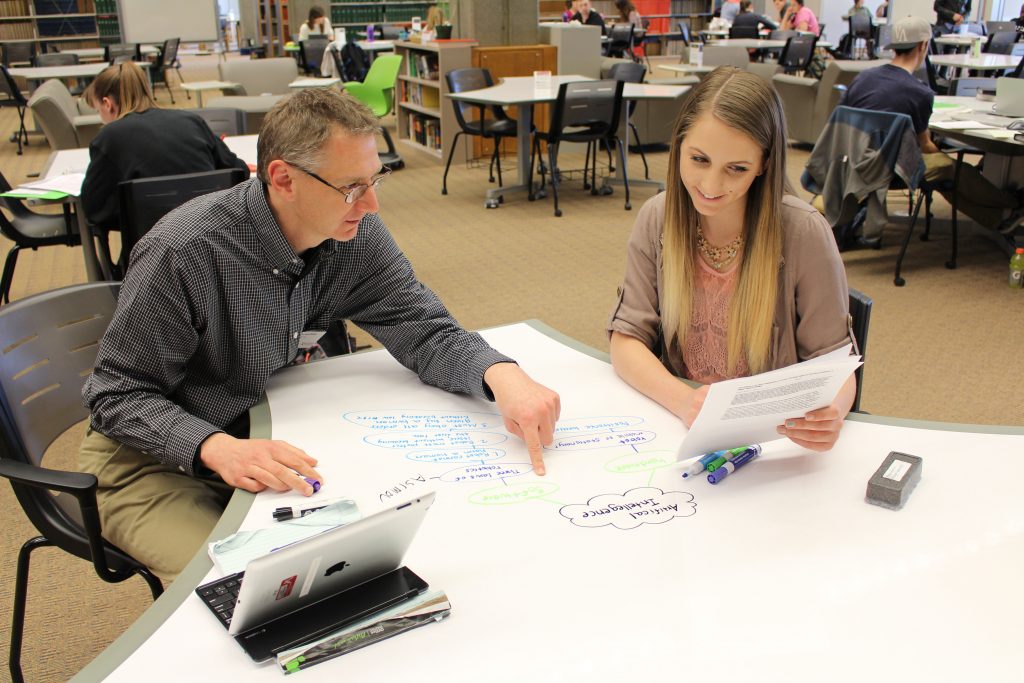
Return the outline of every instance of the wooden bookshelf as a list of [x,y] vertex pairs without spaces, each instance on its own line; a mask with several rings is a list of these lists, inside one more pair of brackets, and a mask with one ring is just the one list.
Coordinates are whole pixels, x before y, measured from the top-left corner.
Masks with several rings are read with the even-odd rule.
[[331,2],[329,12],[332,26],[353,27],[365,27],[370,24],[377,26],[384,24],[408,24],[413,17],[419,17],[425,21],[430,7],[437,3],[418,0],[353,0]]
[[[395,41],[395,51],[403,58],[397,91],[397,110],[398,134],[402,143],[427,152],[440,160],[444,158],[458,130],[452,103],[446,96],[449,91],[443,74],[454,69],[472,66],[472,50],[478,44],[474,41],[431,42],[423,44],[405,41]],[[464,151],[455,153],[459,161],[466,161],[468,154]]]
[[54,43],[62,48],[93,47],[102,44],[121,42],[117,0],[0,0],[0,42],[36,43],[36,53],[44,52],[47,44]]

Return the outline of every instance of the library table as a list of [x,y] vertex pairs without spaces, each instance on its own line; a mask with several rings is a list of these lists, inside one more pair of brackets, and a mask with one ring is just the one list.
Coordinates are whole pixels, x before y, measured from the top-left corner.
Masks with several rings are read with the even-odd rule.
[[[498,208],[501,197],[507,193],[524,191],[529,192],[531,133],[534,105],[556,102],[561,83],[595,80],[581,75],[553,75],[551,79],[551,88],[542,90],[535,87],[533,76],[506,77],[497,85],[484,89],[446,94],[449,98],[476,104],[507,106],[517,106],[517,157],[518,173],[517,184],[487,190],[485,204],[486,208]],[[623,93],[623,100],[660,99],[677,99],[689,90],[689,86],[683,86],[625,83]],[[629,181],[631,186],[653,185],[663,189],[663,183],[638,179]],[[625,148],[628,154],[628,138],[623,137],[623,128],[628,133],[625,118],[620,123],[620,138],[627,141]],[[614,183],[621,182],[623,170],[620,163],[617,167]]]
[[[546,477],[533,474],[523,442],[506,433],[493,404],[426,386],[382,349],[283,369],[269,381],[266,401],[250,415],[255,436],[286,440],[317,458],[326,483],[319,495],[351,498],[365,515],[435,489],[438,495],[405,559],[409,567],[451,599],[451,617],[304,670],[296,681],[432,681],[461,682],[661,681],[796,683],[886,681],[974,681],[1018,683],[1024,663],[1019,631],[1024,599],[1020,568],[1024,562],[1024,428],[922,422],[855,414],[848,419],[833,450],[813,454],[786,440],[768,441],[761,456],[714,486],[701,477],[682,479],[674,453],[686,430],[680,420],[618,379],[605,357],[535,322],[484,330],[483,337],[560,395],[562,410],[553,445],[545,451]],[[128,631],[77,676],[76,681],[282,681],[277,664],[254,665],[191,590],[217,575],[204,546],[183,573]],[[867,482],[891,450],[923,457],[922,478],[899,511],[865,503]],[[300,503],[298,494],[236,492],[211,540],[269,525],[275,507]]]

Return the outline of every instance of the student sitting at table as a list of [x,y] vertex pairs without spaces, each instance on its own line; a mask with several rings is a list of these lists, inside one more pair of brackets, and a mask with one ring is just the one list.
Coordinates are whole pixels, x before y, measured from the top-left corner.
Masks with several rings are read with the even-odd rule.
[[849,9],[847,13],[842,16],[843,21],[855,16],[861,15],[866,17],[870,21],[872,18],[872,14],[870,10],[864,6],[864,0],[854,0],[853,6]]
[[334,40],[334,31],[329,20],[321,6],[312,6],[309,11],[308,18],[300,27],[299,38],[300,41],[305,41],[312,35],[320,35],[325,36],[330,40]]
[[753,12],[752,9],[753,0],[741,0],[740,5],[740,12],[733,23],[733,27],[754,27],[758,28],[765,27],[774,30],[779,28],[777,23],[765,16]]
[[[891,44],[883,48],[895,51],[891,63],[865,70],[858,74],[840,102],[851,107],[908,114],[911,118],[926,167],[925,178],[930,182],[953,181],[955,173],[955,164],[952,158],[938,148],[931,138],[929,124],[934,102],[934,92],[913,75],[922,65],[928,53],[932,30],[928,22],[918,17],[906,16],[893,24]],[[959,184],[951,190],[940,189],[941,194],[951,203],[955,192],[958,209],[984,227],[1006,233],[1014,232],[1021,215],[1021,202],[1015,194],[999,189],[970,164],[963,164],[960,171]]]
[[722,20],[727,22],[731,25],[733,25],[736,17],[740,12],[740,0],[724,0],[720,9],[721,11],[720,16]]
[[[311,479],[323,483],[315,458],[287,442],[249,438],[248,410],[260,400],[271,374],[292,363],[305,361],[333,320],[350,319],[374,337],[425,383],[495,403],[507,430],[525,440],[535,472],[543,475],[542,444],[551,444],[559,409],[558,395],[530,379],[516,363],[461,327],[415,274],[380,217],[377,191],[389,172],[380,165],[375,138],[380,121],[366,106],[337,89],[311,88],[282,99],[266,116],[258,137],[258,176],[228,190],[199,197],[170,212],[136,244],[111,322],[101,341],[94,370],[82,390],[92,420],[79,454],[79,467],[99,478],[98,503],[104,536],[166,580],[173,579],[202,545],[219,518],[234,488],[313,494]],[[344,480],[333,493],[346,492]]]
[[636,30],[641,30],[643,27],[641,15],[633,3],[629,0],[615,0],[615,6],[619,13],[616,23],[632,24]]
[[889,4],[888,0],[883,0],[876,9],[875,12],[875,18],[888,18],[888,10]]
[[805,5],[805,0],[791,0],[791,6],[789,12],[787,21],[783,23],[782,28],[786,30],[795,30],[813,33],[815,35],[820,35],[820,26],[818,21],[812,10]]
[[[608,323],[613,368],[627,383],[665,407],[690,427],[702,408],[710,383],[784,367],[837,349],[851,342],[846,274],[829,225],[815,209],[789,192],[786,176],[787,129],[781,100],[770,85],[754,74],[732,67],[718,67],[687,94],[674,126],[665,191],[648,200],[640,211],[628,243],[625,278]],[[777,431],[805,448],[824,452],[833,446],[856,394],[855,378],[851,375],[831,405],[788,420]],[[677,379],[682,377],[703,385],[695,390]]]
[[211,130],[204,120],[190,110],[158,108],[152,97],[148,77],[136,63],[129,61],[105,68],[92,82],[83,94],[90,106],[97,110],[104,126],[89,145],[90,161],[82,188],[81,200],[89,222],[103,229],[119,229],[118,183],[126,180],[234,168],[243,169],[248,175],[248,167]]
[[562,21],[565,23],[571,22],[578,10],[578,0],[565,0],[565,9],[562,14]]
[[597,12],[592,9],[591,0],[578,0],[577,7],[577,11],[573,16],[572,21],[587,25],[597,26],[601,28],[602,35],[606,33],[606,27],[602,16]]

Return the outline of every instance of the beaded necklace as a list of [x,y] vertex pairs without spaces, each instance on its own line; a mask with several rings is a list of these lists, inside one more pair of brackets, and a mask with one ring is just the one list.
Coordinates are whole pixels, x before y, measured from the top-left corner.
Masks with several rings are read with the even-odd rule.
[[703,255],[710,266],[719,271],[735,259],[743,245],[743,238],[741,234],[724,246],[717,247],[710,244],[705,237],[698,222],[697,229],[697,245],[700,252]]

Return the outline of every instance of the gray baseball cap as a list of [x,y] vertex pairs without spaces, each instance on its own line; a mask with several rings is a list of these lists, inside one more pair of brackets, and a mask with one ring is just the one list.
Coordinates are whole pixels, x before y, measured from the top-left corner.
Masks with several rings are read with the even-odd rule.
[[893,23],[890,43],[882,48],[887,50],[912,48],[923,42],[929,41],[932,37],[932,27],[925,19],[913,16],[906,16]]

